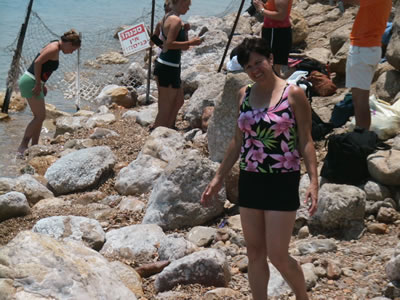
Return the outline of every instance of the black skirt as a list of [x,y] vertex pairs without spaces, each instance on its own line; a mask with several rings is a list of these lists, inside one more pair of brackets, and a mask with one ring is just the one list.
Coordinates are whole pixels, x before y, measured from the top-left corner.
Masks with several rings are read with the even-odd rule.
[[300,173],[299,171],[275,174],[251,172],[240,170],[239,181],[239,206],[242,207],[265,210],[282,211],[295,211],[300,207],[299,192]]

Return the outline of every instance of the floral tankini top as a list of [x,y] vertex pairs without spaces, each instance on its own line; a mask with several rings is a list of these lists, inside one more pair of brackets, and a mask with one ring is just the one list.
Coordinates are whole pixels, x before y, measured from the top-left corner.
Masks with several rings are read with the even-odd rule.
[[299,171],[300,167],[299,153],[297,149],[297,128],[294,115],[288,101],[288,92],[290,86],[286,86],[278,103],[273,107],[258,109],[253,109],[249,102],[249,98],[251,87],[250,85],[246,91],[245,98],[240,107],[240,112],[238,121],[238,125],[243,134],[243,141],[241,149],[240,165],[240,169],[245,171],[267,173],[278,173]]

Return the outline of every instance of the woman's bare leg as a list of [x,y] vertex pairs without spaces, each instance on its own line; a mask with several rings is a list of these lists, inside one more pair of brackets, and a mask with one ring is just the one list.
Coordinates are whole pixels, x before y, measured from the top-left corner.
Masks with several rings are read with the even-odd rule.
[[175,125],[177,116],[180,109],[183,106],[184,102],[184,92],[182,87],[180,87],[177,91],[176,97],[174,103],[173,109],[171,113],[170,120],[170,126],[168,127],[173,128]]
[[158,114],[157,114],[153,128],[160,127],[158,126],[170,127],[170,117],[174,108],[174,104],[176,96],[178,90],[171,87],[165,87],[159,86],[158,93],[159,91],[158,104]]
[[33,97],[27,100],[33,114],[33,119],[28,125],[25,131],[24,136],[18,149],[19,154],[23,154],[28,147],[30,139],[31,141],[31,145],[35,145],[38,144],[39,139],[43,122],[45,120],[46,112],[45,107],[45,103],[44,99]]
[[267,300],[267,292],[269,277],[269,270],[267,260],[267,252],[265,236],[265,228],[264,211],[260,210],[241,207],[240,210],[240,214],[244,237],[246,242],[248,259],[248,272],[249,282],[253,298],[253,300]]
[[268,256],[271,262],[278,270],[290,286],[295,294],[297,300],[309,300],[306,290],[306,286],[303,272],[298,262],[289,255],[288,250],[291,237],[295,220],[296,212],[272,211],[265,211],[266,226],[265,226]]

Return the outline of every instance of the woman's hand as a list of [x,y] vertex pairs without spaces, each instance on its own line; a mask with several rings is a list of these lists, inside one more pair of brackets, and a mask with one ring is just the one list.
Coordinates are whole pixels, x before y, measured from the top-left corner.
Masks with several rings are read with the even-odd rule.
[[257,11],[261,11],[262,8],[264,8],[264,3],[260,0],[253,0],[253,4]]
[[215,196],[217,196],[218,193],[222,187],[222,182],[218,178],[214,177],[210,183],[208,185],[203,193],[201,197],[200,203],[205,207],[207,207],[211,205],[211,202]]
[[201,44],[202,43],[202,39],[198,37],[194,37],[196,38],[191,39],[189,43],[190,43],[190,46],[196,46]]
[[307,205],[309,202],[308,209],[310,216],[313,216],[315,213],[318,207],[317,205],[318,201],[318,183],[310,183],[310,184],[307,189],[305,196],[304,203]]
[[35,96],[39,96],[41,91],[41,87],[42,88],[40,83],[36,83],[33,89],[32,88],[32,92]]

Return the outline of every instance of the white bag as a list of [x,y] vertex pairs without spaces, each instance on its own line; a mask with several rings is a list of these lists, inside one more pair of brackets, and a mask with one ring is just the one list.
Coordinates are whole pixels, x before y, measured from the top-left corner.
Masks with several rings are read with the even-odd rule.
[[371,95],[369,99],[370,108],[371,112],[371,123],[370,130],[376,133],[380,139],[384,140],[389,139],[395,136],[400,133],[400,100],[396,101],[393,105],[387,104],[386,102],[376,99],[375,95]]

